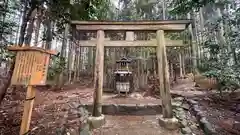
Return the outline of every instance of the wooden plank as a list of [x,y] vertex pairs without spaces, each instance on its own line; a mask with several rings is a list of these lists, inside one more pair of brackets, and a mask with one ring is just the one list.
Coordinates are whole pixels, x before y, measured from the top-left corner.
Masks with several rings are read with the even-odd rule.
[[154,20],[148,21],[150,20],[144,20],[122,21],[77,21],[75,20],[71,21],[71,24],[74,25],[154,25],[171,24],[189,24],[193,21],[188,19],[186,20]]
[[20,74],[20,69],[19,71],[20,67],[20,62],[22,61],[18,60],[21,58],[22,54],[22,52],[18,52],[16,55],[16,57],[14,69],[11,79],[11,85],[17,82],[19,74]]
[[50,55],[49,54],[45,54],[44,57],[43,71],[42,75],[43,77],[43,81],[46,85],[47,80],[48,66],[49,68]]
[[56,51],[50,50],[46,50],[39,47],[35,47],[25,46],[19,47],[21,46],[9,46],[6,48],[10,51],[38,51],[49,54],[54,55],[58,54],[57,53]]
[[111,24],[105,25],[95,25],[87,24],[85,25],[77,25],[76,28],[78,30],[100,30],[98,29],[105,30],[122,30],[137,31],[135,30],[154,31],[159,30],[159,29],[167,31],[182,31],[186,29],[187,28],[187,24],[165,24],[153,25],[147,24],[149,25],[139,25],[135,24],[119,25],[115,25]]
[[172,118],[173,116],[171,101],[170,89],[169,76],[168,64],[167,59],[165,43],[164,32],[163,30],[158,30],[157,33],[157,45],[158,43],[157,51],[158,67],[160,86],[160,92],[162,100],[162,105],[163,103],[162,110],[163,118]]
[[[13,76],[11,80],[11,84],[14,85],[45,85],[47,75],[49,60],[50,55],[46,53],[44,53],[37,51],[19,51],[21,52],[17,52],[15,68],[14,69]],[[36,65],[37,66],[36,71],[35,70],[34,72],[32,67]],[[35,76],[35,78],[31,78],[31,81],[30,78],[31,76]],[[35,58],[35,62],[34,60]]]
[[[104,46],[107,47],[135,47],[137,46],[142,47],[146,46],[151,47],[156,47],[157,45],[157,44],[156,40],[140,41],[129,41],[131,40],[125,41],[110,41],[106,40],[108,41],[104,41]],[[80,39],[79,44],[79,46],[88,47],[96,46],[96,40],[83,40],[81,41]],[[178,46],[184,46],[183,41],[181,40],[167,40],[166,42],[166,46],[173,46],[171,47]]]
[[34,52],[29,52],[19,51],[21,52],[17,52],[16,61],[14,69],[13,76],[11,80],[11,84],[14,85],[26,85],[30,82],[29,81],[31,75],[30,70],[32,68],[32,64],[31,57],[30,55]]
[[94,79],[95,83],[95,93],[94,102],[93,115],[94,117],[98,117],[102,115],[102,100],[103,84],[104,66],[104,48],[103,44],[104,40],[104,31],[100,30],[98,30],[97,33],[97,41],[96,54],[95,75]]
[[45,85],[46,81],[47,75],[46,73],[48,68],[49,58],[50,55],[45,53],[37,52],[35,52],[34,56],[36,57],[36,61],[32,64],[37,67],[36,68],[35,72],[34,70],[32,74],[33,77],[31,78],[30,85]]
[[126,39],[124,40],[129,41],[134,41],[134,31],[127,31],[126,34]]

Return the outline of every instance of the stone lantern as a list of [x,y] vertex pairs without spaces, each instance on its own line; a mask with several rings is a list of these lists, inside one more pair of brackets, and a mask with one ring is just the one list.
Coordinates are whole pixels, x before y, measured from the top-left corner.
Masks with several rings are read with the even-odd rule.
[[125,92],[126,96],[127,94],[130,90],[131,86],[130,88],[131,84],[130,86],[131,81],[132,73],[129,69],[129,63],[131,63],[131,61],[125,58],[121,58],[123,59],[116,61],[117,67],[116,71],[114,72],[115,76],[115,85],[116,90],[118,93],[119,95],[121,92]]

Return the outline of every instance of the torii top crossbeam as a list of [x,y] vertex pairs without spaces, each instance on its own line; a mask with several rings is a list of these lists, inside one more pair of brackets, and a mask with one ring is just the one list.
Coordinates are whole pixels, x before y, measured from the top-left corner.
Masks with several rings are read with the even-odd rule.
[[157,21],[127,21],[129,22],[123,21],[72,21],[71,24],[74,28],[75,26],[77,30],[124,30],[128,31],[130,30],[134,31],[138,30],[151,31],[159,30],[170,31],[181,31],[185,30],[192,21],[190,20],[159,20]]

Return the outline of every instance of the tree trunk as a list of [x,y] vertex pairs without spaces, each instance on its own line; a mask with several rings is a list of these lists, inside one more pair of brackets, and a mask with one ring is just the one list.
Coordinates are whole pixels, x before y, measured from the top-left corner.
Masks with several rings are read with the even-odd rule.
[[[185,55],[182,55],[182,68],[183,72],[182,70],[183,74],[184,79],[186,74],[185,60]],[[184,52],[184,54],[185,54],[185,53]]]
[[0,71],[0,85],[1,83],[0,88],[0,105],[1,103],[4,98],[8,88],[10,86],[11,80],[11,79],[13,72],[15,64],[15,60],[13,60],[13,62],[10,66],[10,68],[7,74],[5,75],[7,76],[3,75],[3,71]]
[[224,35],[224,28],[223,24],[222,15],[221,11],[219,7],[217,7],[216,10],[216,15],[218,18],[219,20],[220,18],[219,26],[217,30],[217,36],[219,43],[222,47],[224,47],[226,43]]
[[[61,60],[64,60],[65,62],[65,59],[61,59],[65,57],[66,57],[67,39],[69,27],[68,23],[67,25],[66,23],[65,28],[63,35],[62,45],[60,54]],[[62,72],[61,70],[61,72],[58,77],[58,81],[57,84],[58,88],[61,88],[64,84],[64,76],[65,66]]]
[[203,12],[203,8],[200,8],[200,12],[199,10],[200,16],[200,26],[201,32],[200,37],[201,35],[201,42],[200,40],[201,44],[199,47],[200,53],[200,58],[203,58],[202,46],[204,45],[205,39],[205,35],[204,37],[205,30],[204,26],[205,22],[204,24],[205,20],[204,22]]
[[79,57],[80,59],[79,54],[80,56],[79,48],[77,45],[75,48],[75,54],[76,52],[75,56],[75,60],[74,67],[75,65],[74,70],[74,82],[77,81],[78,77],[79,65]]
[[[18,22],[20,22],[20,25],[17,26],[17,32],[16,32],[15,44],[18,45],[18,40],[20,40],[18,39],[19,38],[20,29],[21,27],[20,26],[21,26],[21,23],[23,23],[21,22],[22,16],[23,16],[23,12],[22,11],[20,11],[20,17],[18,18]],[[20,9],[19,9],[20,10]]]
[[67,66],[68,74],[68,83],[71,83],[72,79],[72,69],[73,57],[72,53],[73,49],[73,46],[74,44],[72,40],[69,44],[68,51],[68,62]]
[[[3,13],[1,13],[1,16],[2,20],[1,20],[3,24],[5,23],[6,15],[7,15],[7,11],[3,11]],[[3,39],[4,27],[5,26],[2,26],[0,34],[0,43],[2,43]],[[7,2],[3,1],[4,5],[3,3],[4,8],[3,6],[4,9],[2,10],[7,10],[8,4],[8,0],[6,1]]]
[[165,0],[163,0],[162,3],[162,13],[163,11],[162,18],[164,20],[166,20],[166,10],[165,6],[166,6]]
[[20,34],[18,44],[20,46],[22,46],[24,42],[24,40],[26,29],[28,22],[30,19],[30,17],[32,13],[35,9],[37,7],[31,7],[29,10],[27,6],[28,2],[29,1],[25,0],[24,5],[23,13],[22,18],[22,24],[20,30]]
[[77,48],[79,49],[78,60],[77,74],[77,81],[80,81],[80,73],[82,70],[82,61],[83,63],[82,58],[82,47]]
[[72,79],[72,64],[73,60],[72,53],[71,53],[73,49],[72,50],[73,43],[69,43],[69,47],[68,51],[69,49],[68,54],[68,62],[67,66],[69,67],[67,67],[68,73],[68,83],[71,83]]
[[40,29],[41,25],[41,21],[42,13],[41,15],[41,10],[42,9],[38,10],[36,23],[35,32],[34,30],[35,35],[34,42],[34,46],[38,46],[38,42]]
[[[46,24],[43,24],[43,35],[46,34],[47,27]],[[42,40],[41,47],[45,49],[46,47],[46,41]]]
[[179,70],[180,68],[179,73],[180,78],[183,78],[183,71],[182,66],[183,68],[182,63],[182,52],[180,50],[179,55]]
[[176,84],[177,82],[177,67],[176,63],[173,63],[173,66],[174,76],[173,80]]
[[49,20],[48,19],[46,26],[47,24],[46,37],[46,42],[45,49],[51,49],[52,37],[52,22]]
[[[197,58],[196,58],[197,56],[196,51],[197,53],[196,46],[196,35],[194,33],[194,29],[195,29],[194,25],[190,24],[189,29],[191,36],[191,50],[192,58],[193,70],[193,74],[196,75],[198,73],[197,68]],[[192,19],[195,20],[195,17],[194,17],[193,13],[189,14],[191,13],[188,14],[188,19]],[[195,22],[194,20],[193,22]]]
[[174,73],[173,64],[170,60],[169,62],[170,68],[170,76],[172,80],[174,77]]
[[31,14],[30,19],[29,17],[29,22],[26,33],[25,41],[25,45],[27,46],[31,46],[30,43],[31,45],[31,41],[34,25],[34,23],[35,17],[37,13],[37,9],[34,9],[32,13]]

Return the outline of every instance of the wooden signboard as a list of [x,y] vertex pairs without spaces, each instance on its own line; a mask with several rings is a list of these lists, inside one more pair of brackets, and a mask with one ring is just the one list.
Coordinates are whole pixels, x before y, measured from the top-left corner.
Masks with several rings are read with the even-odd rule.
[[50,56],[51,54],[53,55],[57,53],[51,51],[47,51],[43,49],[35,47],[21,47],[15,46],[17,47],[8,47],[8,50],[12,51],[16,51],[16,54],[15,65],[11,81],[12,86],[13,85],[27,85],[27,90],[26,97],[24,105],[24,110],[22,118],[20,133],[20,135],[26,134],[29,131],[30,123],[32,112],[33,105],[35,97],[35,89],[32,87],[35,85],[45,85],[47,77],[47,74]]
[[55,52],[51,51],[46,51],[40,48],[34,47],[9,47],[8,49],[11,51],[17,51],[15,65],[11,81],[12,86],[13,85],[45,85],[46,81],[48,68],[50,56],[52,53],[52,55],[56,54]]
[[16,57],[16,61],[14,70],[13,75],[11,80],[11,84],[14,85],[45,85],[47,74],[45,73],[47,73],[50,55],[42,52],[36,51],[18,51]]

